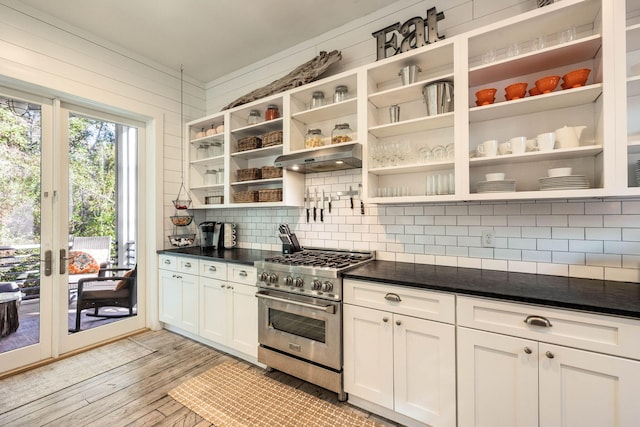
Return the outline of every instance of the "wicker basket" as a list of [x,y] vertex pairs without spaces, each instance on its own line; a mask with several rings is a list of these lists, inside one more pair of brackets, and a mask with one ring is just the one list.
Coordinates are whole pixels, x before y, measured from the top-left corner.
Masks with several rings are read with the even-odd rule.
[[281,130],[269,132],[261,135],[262,143],[262,147],[267,147],[271,146],[280,145],[283,143],[283,131]]
[[246,169],[239,169],[237,172],[237,177],[238,181],[242,181],[255,180],[261,179],[261,170],[257,168],[250,168]]
[[234,202],[239,203],[246,203],[257,202],[258,200],[258,191],[239,191],[234,194]]
[[260,138],[255,136],[240,138],[237,142],[238,147],[238,151],[245,151],[260,148],[262,147],[262,142]]
[[281,187],[276,189],[269,189],[259,190],[258,201],[261,202],[277,202],[282,201],[282,191]]
[[262,179],[279,178],[283,176],[283,172],[282,167],[264,166],[261,169],[261,173]]

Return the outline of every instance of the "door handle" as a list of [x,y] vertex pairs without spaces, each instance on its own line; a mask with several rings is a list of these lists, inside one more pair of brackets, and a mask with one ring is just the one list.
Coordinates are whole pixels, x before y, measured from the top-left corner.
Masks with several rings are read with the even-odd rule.
[[61,248],[59,252],[60,260],[59,272],[61,275],[66,273],[66,262],[68,259],[66,256],[66,250]]
[[51,250],[47,250],[46,252],[45,250],[45,258],[40,261],[44,262],[44,275],[47,276],[51,276],[52,272],[52,252]]

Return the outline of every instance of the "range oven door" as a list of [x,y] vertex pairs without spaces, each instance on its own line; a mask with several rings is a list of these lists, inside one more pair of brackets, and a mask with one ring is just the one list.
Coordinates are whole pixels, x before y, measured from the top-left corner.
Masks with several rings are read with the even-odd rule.
[[259,323],[258,332],[260,345],[331,368],[338,371],[342,371],[342,308],[340,302],[331,301],[288,293],[270,290],[260,290],[256,295],[259,301]]

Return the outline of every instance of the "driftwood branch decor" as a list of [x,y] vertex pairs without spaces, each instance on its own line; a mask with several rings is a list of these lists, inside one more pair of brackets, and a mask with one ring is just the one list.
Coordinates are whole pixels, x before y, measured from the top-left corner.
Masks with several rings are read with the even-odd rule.
[[341,60],[341,51],[334,50],[328,53],[322,50],[320,54],[311,60],[299,66],[295,69],[285,76],[261,88],[255,90],[235,100],[222,109],[224,110],[248,103],[253,101],[273,94],[282,92],[312,82],[325,72],[331,65]]

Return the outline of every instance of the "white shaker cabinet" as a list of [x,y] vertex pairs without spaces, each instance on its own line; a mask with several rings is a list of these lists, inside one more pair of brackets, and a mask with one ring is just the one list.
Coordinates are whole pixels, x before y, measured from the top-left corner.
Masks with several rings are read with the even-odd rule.
[[[393,419],[399,414],[398,422],[413,425],[456,426],[455,386],[455,329],[453,325],[432,320],[437,319],[453,322],[454,297],[450,295],[362,281],[345,280],[344,317],[344,376],[345,388],[351,402]],[[416,313],[422,313],[423,318],[416,317]]]
[[[640,325],[624,318],[619,322],[609,317],[532,306],[458,297],[458,412],[459,426],[509,426],[594,426],[635,426],[640,418],[640,409],[635,402],[640,376],[640,362],[616,354],[632,354],[636,346],[632,341]],[[543,341],[564,341],[583,349],[572,348]],[[513,332],[520,330],[519,337],[502,334],[509,329]],[[594,350],[601,350],[608,345],[612,354],[603,354]],[[481,325],[487,330],[472,329]]]
[[217,263],[205,261],[203,263],[210,267],[214,264],[218,264],[216,272],[218,273],[224,270],[224,281],[220,277],[220,273],[216,279],[204,274],[200,277],[201,304],[200,309],[200,335],[204,338],[233,349],[257,359],[258,333],[257,304],[255,285],[248,284],[252,276],[255,282],[256,273],[253,267],[241,266],[228,266],[223,263]]
[[198,306],[199,302],[198,279],[197,273],[198,269],[198,261],[191,259],[183,259],[176,257],[161,255],[160,260],[159,281],[159,319],[163,322],[193,333],[198,333]]

